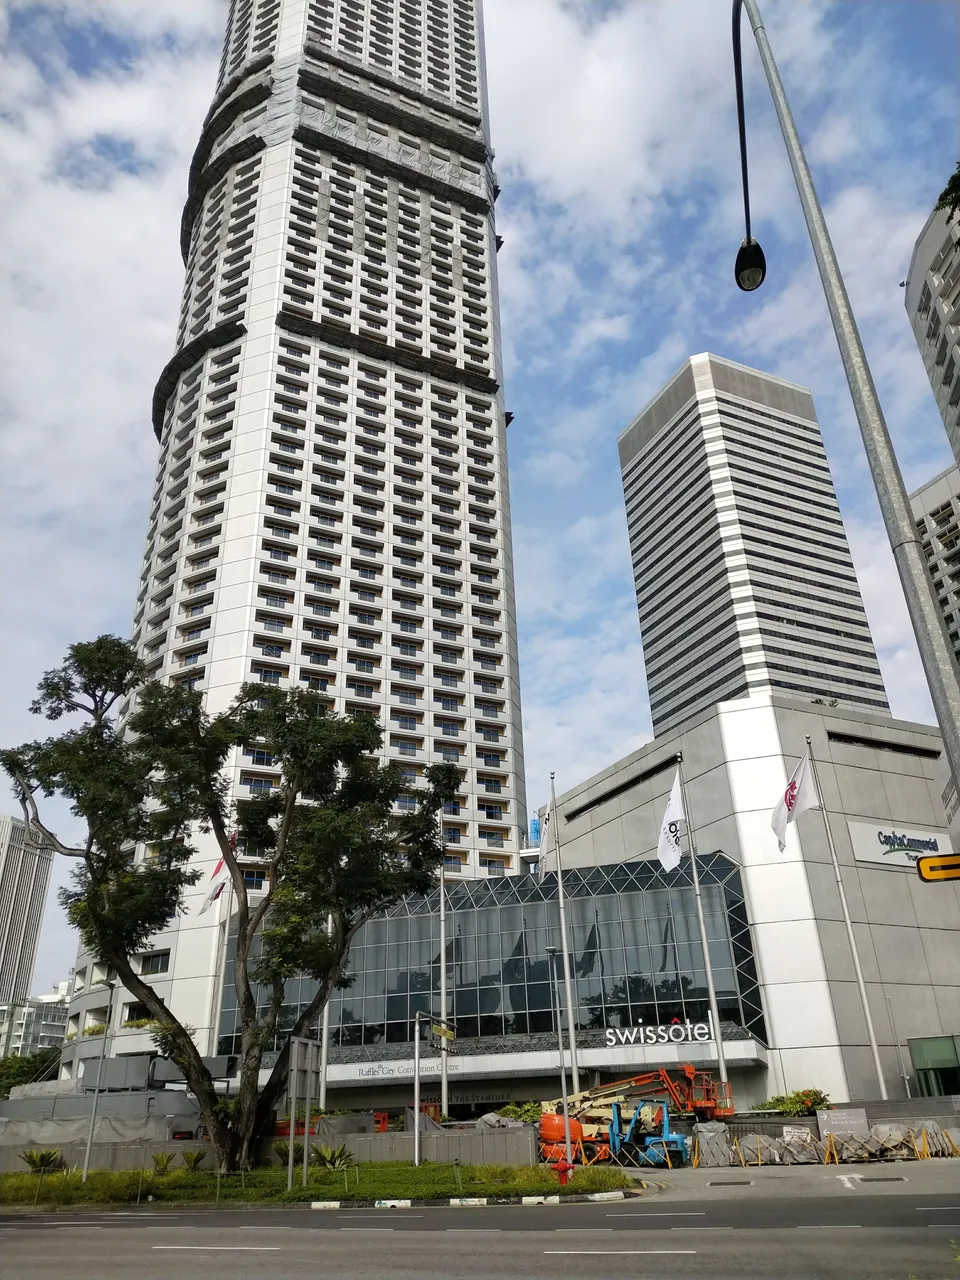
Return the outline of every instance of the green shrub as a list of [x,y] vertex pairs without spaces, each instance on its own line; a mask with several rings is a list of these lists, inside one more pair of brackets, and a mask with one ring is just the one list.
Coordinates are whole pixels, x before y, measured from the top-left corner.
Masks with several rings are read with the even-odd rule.
[[98,1036],[103,1034],[106,1028],[104,1023],[92,1023],[83,1030],[83,1036]]
[[22,1151],[20,1158],[25,1161],[34,1173],[46,1173],[62,1169],[64,1165],[60,1151],[55,1149],[44,1149],[35,1148]]
[[[274,1142],[274,1150],[281,1164],[288,1165],[289,1160],[290,1144],[288,1140],[282,1139]],[[302,1164],[304,1152],[304,1143],[295,1140],[293,1145],[294,1157],[294,1164],[298,1165]]]
[[152,1159],[156,1176],[165,1176],[169,1171],[176,1157],[176,1153],[172,1152],[161,1151],[153,1153]]
[[[631,1187],[631,1180],[622,1170],[593,1167],[576,1171],[567,1187],[560,1187],[554,1173],[544,1165],[532,1167],[424,1165],[417,1169],[410,1163],[370,1163],[357,1166],[345,1185],[346,1172],[327,1168],[315,1168],[306,1188],[297,1183],[289,1193],[286,1186],[287,1170],[278,1166],[223,1176],[220,1180],[220,1202],[256,1203],[301,1202],[323,1199],[347,1201],[406,1198],[444,1199],[452,1196],[502,1197],[528,1195],[589,1193]],[[85,1184],[74,1174],[50,1174],[40,1180],[32,1174],[0,1174],[0,1201],[4,1206],[39,1203],[55,1206],[90,1204],[136,1204],[139,1190],[143,1201],[149,1193],[157,1203],[212,1203],[218,1181],[208,1172],[177,1168],[162,1177],[153,1176],[141,1187],[139,1170],[119,1172],[93,1171]]]
[[525,1102],[518,1104],[508,1104],[498,1110],[497,1114],[505,1118],[517,1120],[526,1123],[539,1123],[542,1112],[541,1104],[537,1102]]
[[184,1151],[182,1154],[183,1165],[191,1172],[197,1172],[205,1161],[207,1152],[201,1151]]
[[805,1116],[814,1114],[818,1110],[829,1109],[831,1105],[827,1094],[818,1089],[810,1088],[795,1091],[787,1095],[775,1096],[761,1104],[758,1110],[775,1110],[790,1116]]
[[60,1047],[40,1051],[40,1053],[23,1056],[8,1056],[0,1057],[0,1099],[7,1098],[12,1087],[29,1083],[34,1081],[51,1079],[57,1075],[60,1058]]
[[319,1168],[341,1172],[352,1167],[355,1162],[354,1157],[345,1144],[335,1148],[323,1145],[318,1148],[314,1148],[311,1154],[314,1162]]
[[122,1029],[141,1029],[155,1026],[155,1020],[151,1018],[138,1018],[136,1019],[129,1019],[122,1024]]

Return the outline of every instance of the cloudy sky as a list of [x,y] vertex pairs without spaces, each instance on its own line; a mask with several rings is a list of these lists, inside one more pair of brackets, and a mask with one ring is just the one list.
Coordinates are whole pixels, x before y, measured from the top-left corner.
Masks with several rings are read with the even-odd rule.
[[[755,49],[744,37],[755,228],[768,253],[769,281],[759,294],[741,295],[732,284],[732,260],[743,232],[727,0],[485,0],[492,125],[502,192],[498,210],[508,398],[523,701],[530,807],[543,802],[550,768],[566,786],[649,739],[650,727],[616,456],[616,435],[688,355],[708,349],[808,385],[813,390],[894,712],[927,721],[932,714],[880,522],[806,234]],[[149,419],[151,387],[172,350],[182,277],[176,244],[187,167],[212,91],[227,0],[6,0],[0,19],[0,284],[3,563],[1,743],[14,743],[42,730],[25,709],[36,681],[71,642],[107,631],[128,634],[156,455]],[[761,0],[767,23],[814,171],[907,481],[913,488],[950,462],[946,440],[901,303],[912,245],[959,155],[958,7],[949,0]],[[67,974],[75,948],[57,907],[50,901],[34,986],[39,991]]]

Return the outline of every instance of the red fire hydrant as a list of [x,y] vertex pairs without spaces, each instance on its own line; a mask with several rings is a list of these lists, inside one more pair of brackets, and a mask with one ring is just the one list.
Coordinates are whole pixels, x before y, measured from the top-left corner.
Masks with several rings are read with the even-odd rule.
[[572,1174],[576,1167],[574,1164],[569,1162],[562,1158],[552,1166],[553,1170],[557,1176],[560,1185],[564,1186],[568,1184]]

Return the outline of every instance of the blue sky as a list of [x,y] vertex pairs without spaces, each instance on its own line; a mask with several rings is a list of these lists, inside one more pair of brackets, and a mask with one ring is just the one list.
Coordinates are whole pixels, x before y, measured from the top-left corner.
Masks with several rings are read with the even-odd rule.
[[[751,36],[744,39],[755,230],[767,250],[769,278],[760,294],[741,295],[732,284],[732,258],[743,233],[727,3],[708,0],[485,0],[492,127],[502,189],[498,217],[508,405],[516,415],[509,433],[529,802],[542,804],[551,767],[567,786],[648,739],[649,719],[616,456],[616,435],[689,354],[708,349],[808,385],[813,390],[895,714],[929,720],[932,714],[876,507],[798,203]],[[176,242],[187,167],[213,88],[226,0],[83,0],[42,4],[11,0],[0,17],[0,297],[9,335],[0,356],[5,598],[17,602],[0,623],[7,681],[0,706],[0,740],[10,743],[39,732],[25,709],[37,677],[76,639],[129,628],[156,452],[149,421],[151,387],[172,349],[182,276]],[[917,485],[950,462],[945,437],[903,309],[901,289],[912,245],[959,155],[958,9],[950,0],[760,0],[809,155],[909,487]],[[57,908],[50,904],[35,984],[38,991],[66,974],[74,948]]]

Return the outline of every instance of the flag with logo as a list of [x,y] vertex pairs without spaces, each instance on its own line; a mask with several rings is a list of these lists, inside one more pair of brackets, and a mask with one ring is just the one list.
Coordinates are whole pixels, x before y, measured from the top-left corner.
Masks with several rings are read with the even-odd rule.
[[211,881],[206,895],[198,913],[202,915],[219,899],[228,882],[227,868],[222,856],[218,861],[211,875]]
[[678,768],[673,784],[660,830],[657,853],[662,866],[666,870],[671,871],[677,868],[681,859],[680,834],[680,823],[685,821],[683,806],[680,773]]
[[818,799],[809,760],[809,756],[806,752],[801,758],[785,789],[773,813],[771,826],[777,836],[780,852],[784,851],[787,825],[798,817],[801,812],[818,807]]

